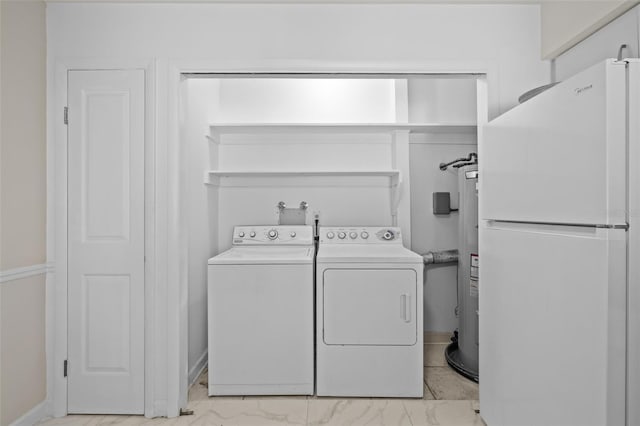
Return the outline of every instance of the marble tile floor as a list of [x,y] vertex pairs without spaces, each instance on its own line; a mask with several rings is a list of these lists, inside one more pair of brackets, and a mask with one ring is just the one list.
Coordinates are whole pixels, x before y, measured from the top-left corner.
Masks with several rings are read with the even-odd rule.
[[450,334],[438,333],[425,334],[424,355],[424,363],[425,395],[429,391],[433,400],[479,400],[478,384],[460,375],[448,366],[444,355],[446,347],[450,342]]
[[476,412],[478,408],[478,385],[460,376],[447,365],[443,353],[448,341],[426,340],[424,351],[425,395],[423,399],[350,398],[298,397],[209,397],[207,393],[207,373],[206,369],[189,391],[188,408],[194,411],[193,415],[170,419],[163,418],[148,419],[141,416],[85,415],[74,415],[45,421],[41,424],[46,426],[67,425],[101,426],[106,425],[138,426],[142,425],[191,426],[234,426],[305,425],[316,426],[333,425],[432,426],[484,426],[485,424]]

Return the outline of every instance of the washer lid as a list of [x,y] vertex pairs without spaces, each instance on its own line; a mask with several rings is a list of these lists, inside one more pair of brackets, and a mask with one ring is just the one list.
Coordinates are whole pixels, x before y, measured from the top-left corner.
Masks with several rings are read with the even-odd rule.
[[233,247],[226,251],[208,260],[208,264],[213,265],[221,265],[242,264],[246,265],[259,264],[312,264],[314,257],[314,246],[303,247],[289,246],[274,246],[260,247],[252,246],[250,247]]
[[423,258],[414,252],[405,248],[401,245],[395,245],[335,244],[321,244],[318,251],[317,258],[317,262],[330,263],[399,263],[412,263],[423,264]]

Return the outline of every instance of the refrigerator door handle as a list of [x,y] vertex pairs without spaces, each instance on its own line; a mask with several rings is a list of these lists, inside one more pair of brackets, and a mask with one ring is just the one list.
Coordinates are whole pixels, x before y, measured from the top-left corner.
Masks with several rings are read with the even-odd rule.
[[573,224],[557,222],[534,222],[520,221],[498,220],[486,220],[486,222],[488,227],[504,226],[508,227],[512,227],[514,226],[518,228],[529,225],[534,226],[549,226],[556,227],[579,228],[613,229],[620,229],[625,230],[629,229],[629,223],[617,224]]

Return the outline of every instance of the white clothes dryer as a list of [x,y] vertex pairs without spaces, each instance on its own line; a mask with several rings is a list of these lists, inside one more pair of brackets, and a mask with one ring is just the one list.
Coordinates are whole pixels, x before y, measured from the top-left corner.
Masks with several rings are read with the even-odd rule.
[[314,293],[314,242],[312,226],[236,226],[233,233],[233,247],[208,261],[208,281],[209,395],[312,395],[314,391]]
[[401,229],[393,227],[322,227],[316,262],[316,388],[318,396],[401,397],[423,397],[423,257],[403,247]]

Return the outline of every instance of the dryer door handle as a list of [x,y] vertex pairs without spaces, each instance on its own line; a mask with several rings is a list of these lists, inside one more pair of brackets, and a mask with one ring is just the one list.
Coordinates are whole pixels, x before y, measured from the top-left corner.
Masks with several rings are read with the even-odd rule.
[[401,294],[400,299],[400,312],[401,318],[408,324],[411,320],[411,294]]

